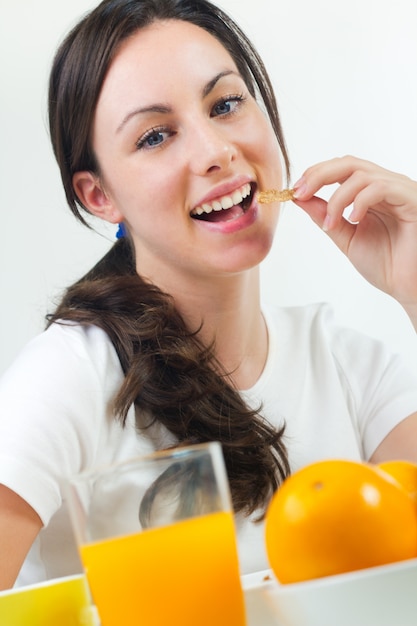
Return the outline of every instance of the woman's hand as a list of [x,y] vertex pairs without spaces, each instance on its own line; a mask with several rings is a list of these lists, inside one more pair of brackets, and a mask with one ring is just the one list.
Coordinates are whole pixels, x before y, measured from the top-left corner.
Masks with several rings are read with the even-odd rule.
[[[398,300],[408,313],[417,329],[417,182],[364,160],[347,156],[323,162],[309,168],[295,185],[296,192],[294,202],[307,212],[318,225],[322,227],[358,270],[369,282]],[[327,202],[315,195],[324,185],[340,184]],[[354,206],[348,218],[344,220],[343,213],[350,205]]]

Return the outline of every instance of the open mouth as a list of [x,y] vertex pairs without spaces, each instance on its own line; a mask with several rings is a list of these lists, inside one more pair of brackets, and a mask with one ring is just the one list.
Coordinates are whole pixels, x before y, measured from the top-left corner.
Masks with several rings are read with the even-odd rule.
[[229,195],[223,196],[210,203],[206,203],[193,209],[191,213],[191,217],[202,221],[215,222],[230,221],[236,219],[244,214],[251,205],[255,189],[255,184],[247,183]]

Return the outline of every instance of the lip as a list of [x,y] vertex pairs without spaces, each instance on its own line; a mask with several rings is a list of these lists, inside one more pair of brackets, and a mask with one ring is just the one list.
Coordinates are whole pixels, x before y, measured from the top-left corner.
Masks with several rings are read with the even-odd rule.
[[192,208],[190,213],[197,207],[202,205],[205,203],[209,204],[223,196],[230,195],[235,191],[241,188],[244,184],[249,183],[254,183],[253,179],[248,176],[238,176],[217,186],[214,188],[197,202],[193,208]]
[[[207,231],[216,232],[220,234],[232,234],[250,227],[256,222],[259,210],[256,194],[254,193],[251,204],[242,215],[229,221],[225,221],[213,222],[201,220],[193,220],[195,227],[203,229]],[[213,198],[211,199],[216,199],[217,196]]]

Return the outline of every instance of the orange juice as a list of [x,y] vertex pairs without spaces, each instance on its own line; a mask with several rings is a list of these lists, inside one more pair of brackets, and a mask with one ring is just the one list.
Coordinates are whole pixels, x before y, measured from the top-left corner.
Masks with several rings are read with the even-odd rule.
[[168,526],[145,530],[139,533],[81,546],[80,550],[93,598],[104,626],[246,626],[244,600],[240,580],[233,519],[231,513],[220,512],[178,522]]

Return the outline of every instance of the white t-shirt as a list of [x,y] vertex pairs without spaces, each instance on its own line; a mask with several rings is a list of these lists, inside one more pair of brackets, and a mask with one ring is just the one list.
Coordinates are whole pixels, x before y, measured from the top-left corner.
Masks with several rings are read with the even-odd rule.
[[[112,415],[111,402],[123,379],[122,369],[113,346],[105,333],[96,327],[83,327],[72,324],[55,324],[28,344],[0,382],[0,481],[16,492],[36,510],[44,525],[22,568],[17,584],[28,584],[81,571],[62,488],[66,478],[85,469],[137,456],[173,443],[173,438],[164,428],[156,426],[145,435],[137,433],[133,406],[130,411],[124,428]],[[263,405],[262,414],[277,428],[286,422],[285,438],[292,470],[319,459],[332,458],[368,459],[390,430],[403,419],[417,410],[417,376],[406,368],[399,357],[391,355],[381,343],[348,329],[339,329],[334,325],[330,310],[324,305],[311,305],[304,307],[280,308],[264,311],[269,337],[269,354],[263,373],[255,385],[241,394],[254,408]],[[239,552],[242,574],[268,568],[264,548],[263,525],[237,515]]]

